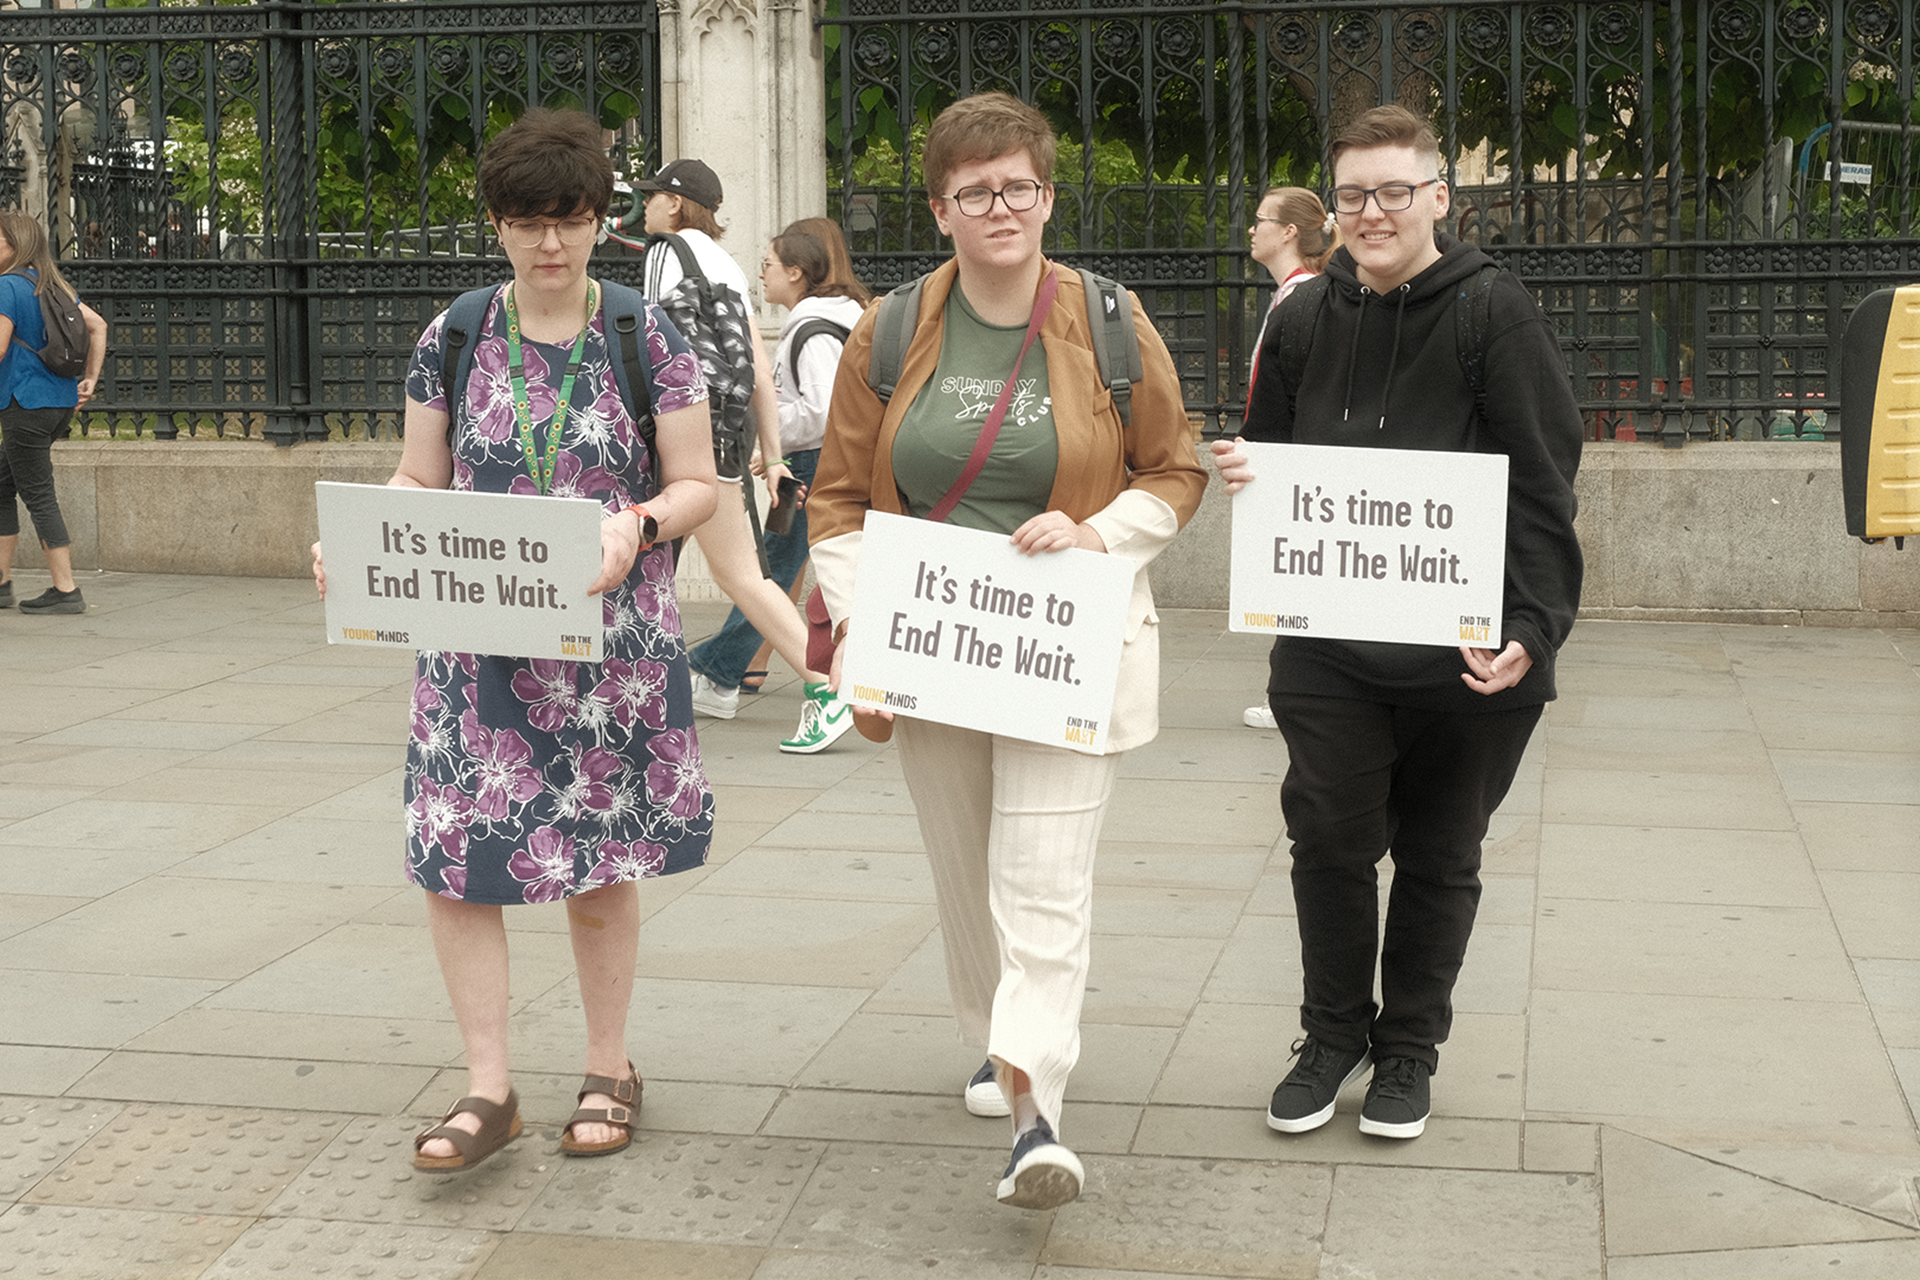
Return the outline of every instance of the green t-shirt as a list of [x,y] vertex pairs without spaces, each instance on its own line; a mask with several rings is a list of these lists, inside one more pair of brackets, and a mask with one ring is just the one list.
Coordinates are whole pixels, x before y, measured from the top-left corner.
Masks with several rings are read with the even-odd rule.
[[[894,475],[911,515],[925,518],[958,478],[1025,339],[1027,325],[997,326],[983,321],[965,299],[956,280],[944,306],[942,346],[936,370],[905,413],[891,453]],[[1036,340],[1021,366],[1006,415],[987,462],[947,520],[954,525],[1010,534],[1032,516],[1046,510],[1058,467],[1058,441],[1051,411],[1050,387],[1043,344]]]

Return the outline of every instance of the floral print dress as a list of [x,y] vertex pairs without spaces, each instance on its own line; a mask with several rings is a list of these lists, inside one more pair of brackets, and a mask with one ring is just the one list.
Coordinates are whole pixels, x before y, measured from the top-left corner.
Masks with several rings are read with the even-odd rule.
[[[694,733],[689,671],[677,607],[671,546],[662,543],[638,558],[624,583],[602,596],[606,655],[600,664],[430,651],[418,654],[405,782],[408,878],[443,897],[490,905],[553,901],[610,884],[681,871],[704,864],[713,826],[713,800]],[[653,493],[646,446],[623,404],[611,368],[604,307],[593,318],[554,466],[552,494],[596,499],[611,514]],[[502,293],[495,295],[474,350],[464,403],[454,422],[452,490],[536,494],[515,421]],[[656,414],[703,402],[707,393],[699,362],[671,324],[650,304],[644,318],[646,370]],[[523,341],[524,376],[542,455],[571,347]],[[429,408],[446,410],[442,373],[444,312],[422,334],[408,371],[407,396]]]

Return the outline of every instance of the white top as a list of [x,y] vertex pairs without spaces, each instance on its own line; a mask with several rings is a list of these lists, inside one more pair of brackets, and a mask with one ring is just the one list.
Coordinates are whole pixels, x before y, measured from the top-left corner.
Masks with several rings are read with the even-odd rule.
[[807,297],[795,304],[783,328],[772,360],[781,432],[781,447],[785,454],[822,447],[829,403],[843,345],[829,332],[812,338],[801,350],[798,370],[793,369],[789,351],[792,335],[809,319],[824,319],[852,329],[865,309],[851,297]]
[[[706,233],[692,229],[683,229],[678,233],[690,248],[702,272],[710,282],[732,288],[744,304],[750,307],[752,297],[745,274],[739,264]],[[651,245],[647,252],[643,294],[651,301],[656,301],[672,290],[684,278],[678,256],[669,244],[661,241]]]

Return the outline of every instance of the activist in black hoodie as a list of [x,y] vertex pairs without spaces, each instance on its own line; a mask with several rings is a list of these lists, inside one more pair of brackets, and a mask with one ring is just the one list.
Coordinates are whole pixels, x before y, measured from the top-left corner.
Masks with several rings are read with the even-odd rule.
[[[1300,286],[1280,308],[1263,338],[1243,437],[1256,441],[1375,448],[1501,453],[1510,460],[1501,646],[1465,649],[1280,636],[1272,652],[1269,703],[1290,755],[1282,791],[1304,980],[1295,1065],[1274,1090],[1266,1124],[1281,1133],[1303,1133],[1331,1121],[1342,1085],[1373,1069],[1358,1123],[1362,1133],[1405,1140],[1423,1133],[1431,1109],[1430,1082],[1452,1023],[1451,997],[1478,910],[1482,842],[1553,689],[1553,659],[1576,617],[1582,562],[1573,531],[1573,488],[1582,432],[1565,365],[1544,315],[1516,279],[1503,271],[1487,275],[1485,320],[1459,341],[1459,316],[1472,317],[1486,255],[1432,229],[1451,207],[1431,126],[1395,105],[1364,111],[1330,140],[1343,241],[1319,287]],[[1287,502],[1287,476],[1257,473],[1232,441],[1213,448],[1235,501]],[[1390,852],[1395,874],[1381,923],[1377,865]],[[1461,358],[1484,364],[1480,409]],[[1310,348],[1288,339],[1305,331]]]
[[[1502,643],[1518,639],[1533,661],[1519,684],[1489,695],[1475,692],[1460,680],[1466,664],[1455,648],[1281,635],[1271,652],[1269,692],[1352,698],[1437,710],[1477,713],[1543,703],[1554,699],[1554,658],[1574,623],[1582,578],[1582,556],[1573,532],[1574,482],[1583,428],[1565,363],[1547,320],[1528,290],[1508,271],[1494,278],[1484,350],[1485,421],[1480,423],[1457,343],[1456,307],[1465,307],[1476,276],[1492,260],[1478,248],[1436,231],[1439,260],[1384,296],[1361,285],[1347,247],[1328,262],[1326,291],[1295,290],[1263,336],[1243,434],[1247,441],[1505,454],[1510,459]],[[1284,385],[1281,334],[1305,323],[1314,335],[1297,391]],[[1265,476],[1270,501],[1284,501],[1283,477]]]

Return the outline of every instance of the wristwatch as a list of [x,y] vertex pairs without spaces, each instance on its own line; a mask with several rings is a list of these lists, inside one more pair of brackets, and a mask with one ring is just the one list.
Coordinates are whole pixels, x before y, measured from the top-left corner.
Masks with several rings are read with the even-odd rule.
[[659,529],[658,522],[643,505],[635,504],[623,509],[636,515],[640,523],[642,538],[639,550],[643,552],[651,548],[657,542]]

